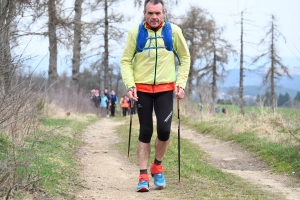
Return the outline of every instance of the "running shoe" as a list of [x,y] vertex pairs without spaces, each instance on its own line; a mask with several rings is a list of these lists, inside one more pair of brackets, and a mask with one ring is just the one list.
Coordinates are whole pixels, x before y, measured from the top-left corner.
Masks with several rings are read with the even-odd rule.
[[160,165],[153,163],[152,164],[150,168],[151,174],[153,178],[154,176],[154,182],[155,186],[159,189],[163,189],[166,185],[165,176],[164,178],[163,171],[163,167],[160,163]]
[[148,192],[149,190],[149,181],[148,174],[140,174],[139,178],[139,182],[137,186],[137,192]]

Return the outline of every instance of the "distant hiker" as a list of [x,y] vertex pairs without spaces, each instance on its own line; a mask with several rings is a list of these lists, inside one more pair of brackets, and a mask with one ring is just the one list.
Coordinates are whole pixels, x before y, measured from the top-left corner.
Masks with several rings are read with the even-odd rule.
[[114,117],[115,115],[116,103],[118,103],[118,98],[115,93],[114,90],[111,90],[110,97],[110,102],[111,106],[110,104],[111,116]]
[[[155,143],[154,152],[155,156],[151,165],[150,170],[154,177],[154,184],[157,188],[161,189],[166,186],[162,163],[164,157],[169,143],[173,110],[173,93],[175,90],[175,97],[179,100],[183,98],[190,67],[190,53],[185,39],[179,26],[163,20],[166,13],[164,6],[163,0],[145,0],[144,7],[144,22],[130,30],[122,56],[121,61],[121,69],[123,81],[128,91],[128,97],[133,101],[137,101],[137,110],[140,128],[138,140],[138,155],[140,175],[137,187],[137,192],[149,192],[148,162],[150,158],[150,143],[153,133],[153,120],[152,111],[154,110],[156,117],[157,135]],[[178,60],[180,65],[176,73],[176,57],[179,56]]]
[[129,99],[125,94],[122,99],[122,105],[121,103],[122,109],[122,113],[124,118],[125,117],[128,111],[129,105],[130,107],[129,100]]
[[228,109],[224,107],[222,109],[222,113],[226,114],[227,116],[228,112]]
[[222,113],[226,114],[225,113],[225,110],[227,109],[223,107],[222,109]]
[[91,92],[92,94],[91,99],[93,102],[96,108],[99,108],[101,99],[100,98],[99,94],[99,90],[94,90],[94,88]]
[[110,94],[108,93],[108,89],[104,89],[104,94],[107,98],[108,101],[106,110],[107,112],[107,117],[109,117],[109,108],[111,104],[110,101]]
[[199,104],[199,111],[202,111],[203,107],[202,104]]
[[107,109],[108,101],[107,96],[105,96],[103,91],[101,91],[101,96],[100,94],[101,99],[100,106],[100,112],[102,117],[105,117],[105,114],[107,117]]

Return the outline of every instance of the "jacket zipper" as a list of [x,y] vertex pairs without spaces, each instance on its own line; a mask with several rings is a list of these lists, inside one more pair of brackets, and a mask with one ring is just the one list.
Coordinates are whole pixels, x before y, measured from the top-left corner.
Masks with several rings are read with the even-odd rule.
[[157,63],[158,50],[157,47],[157,32],[155,32],[155,45],[156,49],[155,47],[156,52],[155,61],[155,67],[154,82],[154,86],[156,82],[156,77]]

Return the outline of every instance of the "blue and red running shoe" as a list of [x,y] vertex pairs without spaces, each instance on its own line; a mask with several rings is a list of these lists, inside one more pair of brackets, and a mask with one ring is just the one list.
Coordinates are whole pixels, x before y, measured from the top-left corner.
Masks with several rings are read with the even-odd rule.
[[137,186],[137,192],[148,192],[149,190],[149,181],[148,174],[140,174],[139,178],[139,182]]
[[163,174],[163,168],[162,164],[158,164],[154,163],[153,162],[150,168],[151,174],[153,178],[154,176],[154,182],[155,186],[159,189],[161,189],[165,188],[166,184],[165,178]]

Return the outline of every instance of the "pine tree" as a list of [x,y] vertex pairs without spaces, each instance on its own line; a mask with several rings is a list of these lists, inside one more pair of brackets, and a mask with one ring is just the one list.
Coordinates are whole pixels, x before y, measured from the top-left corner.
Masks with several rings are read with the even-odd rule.
[[282,106],[284,103],[284,94],[283,96],[280,92],[277,102],[277,106]]
[[282,105],[286,106],[290,104],[289,103],[291,99],[289,93],[285,92],[287,93],[284,95],[284,104]]
[[253,63],[255,63],[262,58],[267,56],[270,59],[263,65],[269,65],[263,79],[263,84],[267,84],[269,92],[270,97],[269,101],[268,106],[270,106],[273,113],[275,112],[276,98],[275,89],[276,83],[275,81],[279,80],[283,75],[287,75],[290,79],[291,77],[288,68],[281,61],[281,59],[278,53],[276,43],[281,35],[284,38],[282,34],[279,32],[274,15],[272,15],[272,18],[270,22],[270,27],[266,33],[266,34],[265,38],[261,40],[260,44],[264,44],[268,39],[268,46],[265,52],[260,55],[253,60]]
[[294,101],[300,102],[300,92],[299,90],[294,98]]

